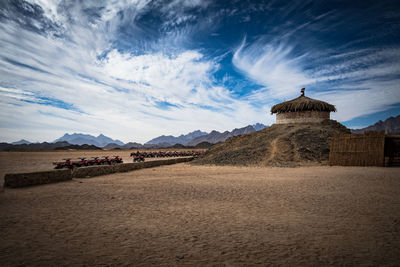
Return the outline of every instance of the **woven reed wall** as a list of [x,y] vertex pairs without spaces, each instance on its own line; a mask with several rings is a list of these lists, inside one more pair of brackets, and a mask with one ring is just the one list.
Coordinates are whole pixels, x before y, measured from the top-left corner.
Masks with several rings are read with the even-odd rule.
[[329,160],[330,165],[351,166],[384,166],[385,162],[385,133],[383,132],[368,132],[364,134],[334,134],[331,140]]

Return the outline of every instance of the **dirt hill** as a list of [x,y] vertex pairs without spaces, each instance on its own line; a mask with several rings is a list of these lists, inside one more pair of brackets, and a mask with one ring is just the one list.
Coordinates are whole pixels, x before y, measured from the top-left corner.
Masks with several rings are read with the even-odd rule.
[[285,124],[275,124],[270,127],[254,133],[233,137],[228,139],[224,142],[214,146],[207,152],[205,156],[194,161],[193,164],[237,165],[274,166],[293,166],[304,165],[327,164],[329,157],[329,149],[330,145],[329,138],[335,133],[350,133],[350,130],[338,122],[330,120],[326,120],[321,123]]

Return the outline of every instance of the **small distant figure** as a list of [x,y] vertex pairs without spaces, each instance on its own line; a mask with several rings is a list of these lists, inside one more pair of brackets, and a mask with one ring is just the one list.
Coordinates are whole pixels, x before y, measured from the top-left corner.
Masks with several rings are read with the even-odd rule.
[[304,96],[305,94],[305,88],[302,88],[301,91],[301,96]]

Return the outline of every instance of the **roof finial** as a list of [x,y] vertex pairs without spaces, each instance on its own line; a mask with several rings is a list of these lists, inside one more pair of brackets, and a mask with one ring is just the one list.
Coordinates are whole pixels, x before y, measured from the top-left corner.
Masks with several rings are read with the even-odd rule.
[[302,88],[301,91],[301,96],[304,96],[305,94],[305,88]]

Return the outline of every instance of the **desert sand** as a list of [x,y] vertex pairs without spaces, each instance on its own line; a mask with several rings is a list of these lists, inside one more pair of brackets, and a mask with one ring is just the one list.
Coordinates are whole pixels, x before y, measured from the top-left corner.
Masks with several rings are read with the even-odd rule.
[[334,265],[397,265],[400,261],[400,168],[350,167],[301,167],[295,168],[191,166],[187,163],[123,173],[19,189],[5,189],[0,194],[0,266],[32,266],[78,265],[99,266],[147,266],[151,265],[172,266],[195,266],[214,265],[218,266],[269,265],[311,266]]

